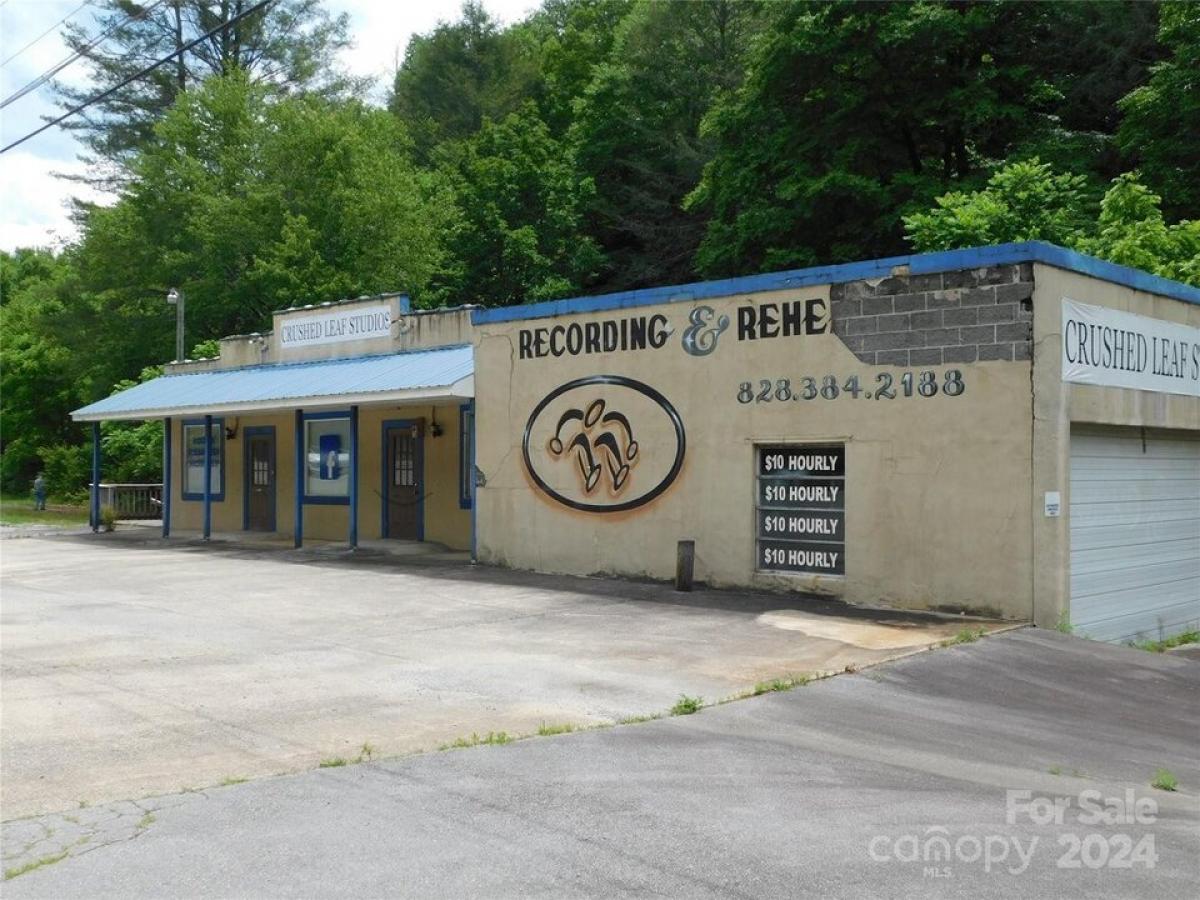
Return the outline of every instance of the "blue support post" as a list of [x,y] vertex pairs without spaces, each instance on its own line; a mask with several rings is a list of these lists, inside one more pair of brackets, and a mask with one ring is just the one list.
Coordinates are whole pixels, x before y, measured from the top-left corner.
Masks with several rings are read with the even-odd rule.
[[472,398],[470,405],[471,413],[470,452],[469,457],[470,471],[471,511],[471,535],[470,552],[472,564],[476,564],[478,560],[477,551],[477,521],[478,499],[476,468],[477,445],[476,440],[476,409],[475,400]]
[[101,460],[101,428],[99,422],[94,422],[92,428],[92,481],[90,503],[90,523],[93,533],[98,532],[100,527],[100,482]]
[[172,423],[170,417],[163,419],[164,432],[163,437],[163,482],[162,505],[162,538],[168,538],[170,534],[172,486]]
[[359,493],[358,470],[358,456],[359,442],[358,438],[359,408],[353,404],[350,408],[350,458],[349,481],[349,546],[351,550],[357,549],[358,539],[358,503]]
[[209,540],[211,533],[212,453],[212,416],[207,414],[204,418],[205,429],[204,444],[203,512],[203,540]]
[[303,507],[305,472],[304,423],[302,409],[296,409],[295,415],[294,451],[295,459],[294,498],[294,548],[301,548],[303,541]]

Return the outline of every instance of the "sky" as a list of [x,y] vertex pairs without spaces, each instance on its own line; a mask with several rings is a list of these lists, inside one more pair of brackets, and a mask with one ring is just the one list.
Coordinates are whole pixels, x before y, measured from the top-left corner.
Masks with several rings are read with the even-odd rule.
[[[58,246],[77,237],[66,203],[71,196],[106,201],[88,187],[58,176],[85,174],[86,168],[79,158],[82,148],[67,130],[55,127],[0,156],[0,249],[11,250],[21,246]],[[430,31],[438,22],[456,19],[462,0],[325,0],[331,13],[348,12],[354,45],[342,53],[342,63],[352,74],[377,78],[373,99],[382,104],[394,70],[411,36]],[[84,0],[0,0],[0,97],[7,97],[67,57],[70,52],[60,38],[61,19],[83,25],[90,35],[98,32],[94,6]],[[47,85],[0,110],[0,147],[39,127],[45,116],[61,113]],[[505,24],[517,21],[537,5],[537,0],[484,0],[483,4],[492,16]],[[87,68],[77,62],[60,73],[59,79],[74,87],[87,87]]]

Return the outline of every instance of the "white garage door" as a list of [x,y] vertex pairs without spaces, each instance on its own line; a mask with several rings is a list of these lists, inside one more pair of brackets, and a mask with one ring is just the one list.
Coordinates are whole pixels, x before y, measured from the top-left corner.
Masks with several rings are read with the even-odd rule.
[[1070,518],[1070,564],[1071,622],[1077,634],[1108,641],[1155,640],[1197,627],[1200,622],[1200,436],[1143,436],[1139,429],[1098,430],[1075,427],[1071,437]]

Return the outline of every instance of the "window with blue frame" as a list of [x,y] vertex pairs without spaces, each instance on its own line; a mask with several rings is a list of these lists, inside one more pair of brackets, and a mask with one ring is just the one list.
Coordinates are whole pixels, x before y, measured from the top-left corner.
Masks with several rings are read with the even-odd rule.
[[[187,500],[204,500],[204,460],[205,454],[204,419],[184,420],[182,424],[182,499]],[[210,498],[214,501],[224,501],[224,419],[214,417],[212,421],[211,479]]]
[[304,487],[305,503],[349,503],[350,442],[350,420],[347,412],[305,414],[304,428],[305,460]]
[[461,509],[471,509],[473,501],[473,456],[474,412],[472,403],[460,406],[459,431],[459,503]]

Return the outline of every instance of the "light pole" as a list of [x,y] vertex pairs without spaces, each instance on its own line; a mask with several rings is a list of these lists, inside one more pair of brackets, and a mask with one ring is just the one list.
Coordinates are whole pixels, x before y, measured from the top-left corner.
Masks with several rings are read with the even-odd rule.
[[185,310],[185,299],[183,293],[172,287],[166,297],[167,303],[176,307],[176,348],[175,361],[181,363],[184,359],[184,332]]

